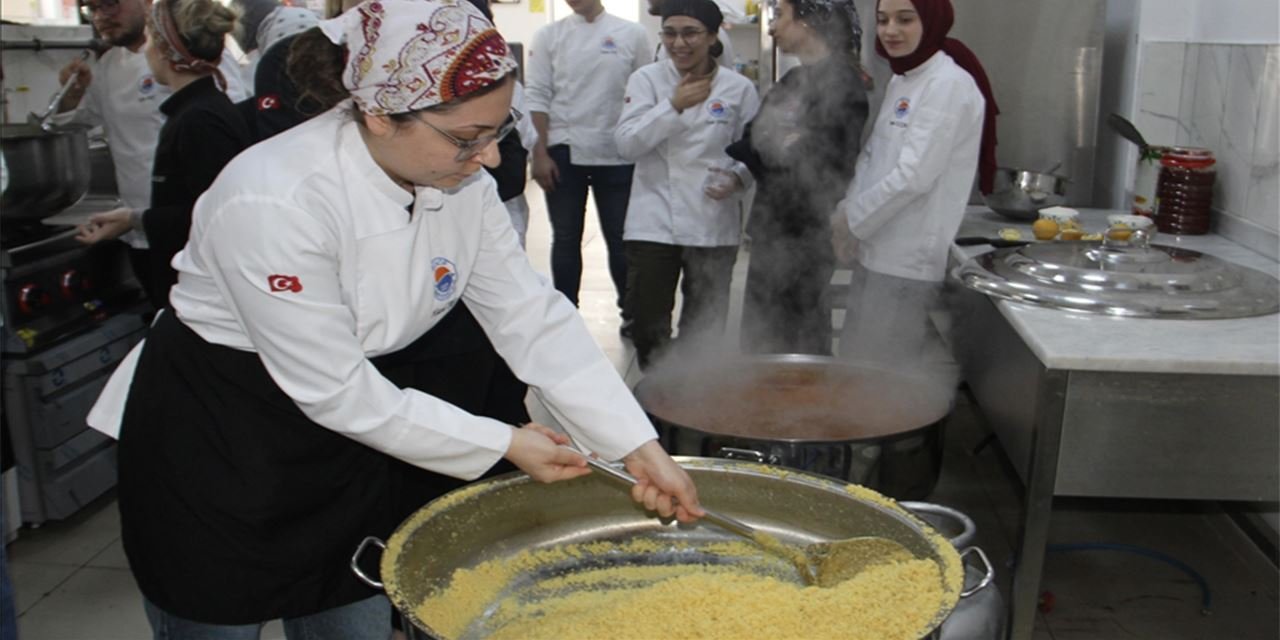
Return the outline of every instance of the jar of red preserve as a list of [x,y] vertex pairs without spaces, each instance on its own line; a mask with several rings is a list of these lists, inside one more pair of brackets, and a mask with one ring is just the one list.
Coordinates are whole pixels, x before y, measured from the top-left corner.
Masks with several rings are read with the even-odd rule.
[[1210,228],[1214,184],[1216,179],[1216,159],[1209,149],[1181,147],[1172,147],[1165,151],[1160,162],[1160,173],[1157,181],[1155,219],[1157,227],[1161,232],[1184,235],[1196,235],[1208,233]]

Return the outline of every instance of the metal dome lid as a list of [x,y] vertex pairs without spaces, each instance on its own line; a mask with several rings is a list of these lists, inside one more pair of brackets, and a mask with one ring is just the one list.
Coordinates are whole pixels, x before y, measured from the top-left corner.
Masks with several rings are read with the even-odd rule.
[[1135,231],[1131,242],[1118,242],[1107,239],[1100,242],[1067,241],[1031,244],[1018,248],[1000,249],[971,258],[954,272],[956,277],[969,288],[1001,298],[1060,309],[1127,317],[1190,319],[1220,319],[1264,315],[1280,311],[1280,281],[1265,273],[1244,267],[1195,251],[1162,245],[1150,245],[1146,232]]

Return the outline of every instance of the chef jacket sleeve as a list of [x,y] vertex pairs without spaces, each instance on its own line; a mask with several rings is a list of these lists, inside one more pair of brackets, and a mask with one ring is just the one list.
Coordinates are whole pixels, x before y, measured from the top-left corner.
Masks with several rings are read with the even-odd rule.
[[168,175],[182,181],[183,192],[190,195],[189,201],[150,208],[143,213],[143,226],[150,250],[173,256],[186,244],[190,232],[192,211],[197,198],[208,189],[222,169],[251,142],[242,123],[233,123],[208,111],[194,111],[180,122],[180,127],[174,136],[176,151],[172,156],[181,165],[168,170]]
[[513,107],[524,115],[516,124],[516,129],[522,145],[526,151],[532,152],[538,140],[538,135],[531,116],[527,101],[525,87],[517,80],[513,96]]
[[[210,257],[210,273],[273,380],[307,417],[322,426],[419,467],[464,479],[476,478],[502,457],[510,443],[511,427],[491,419],[474,416],[442,400],[413,389],[401,389],[381,375],[365,355],[356,335],[355,316],[347,305],[338,275],[340,247],[355,240],[335,223],[270,197],[243,194],[229,198],[213,211],[196,210],[201,253]],[[211,218],[199,223],[202,213]]]
[[483,213],[484,235],[471,277],[462,293],[465,301],[495,347],[517,377],[529,385],[555,417],[578,443],[607,459],[617,460],[658,435],[615,369],[593,340],[576,308],[543,277],[533,270],[504,209],[494,193],[487,193]]
[[[94,126],[99,126],[105,124],[101,112],[100,93],[102,89],[102,85],[95,86],[93,82],[102,83],[106,81],[95,75],[76,109],[52,115],[51,119],[54,125],[64,125],[72,122]],[[98,71],[97,64],[93,70]]]
[[548,114],[555,94],[553,61],[554,55],[553,32],[554,23],[538,30],[535,35],[529,52],[528,63],[525,76],[527,81],[524,94],[526,105],[530,113],[539,112]]
[[625,101],[614,136],[619,153],[623,158],[633,161],[650,152],[674,135],[678,135],[685,131],[686,127],[667,96],[660,95],[647,73],[637,72],[631,75],[627,84]]
[[916,198],[936,187],[943,172],[949,168],[962,113],[954,107],[953,92],[944,89],[918,101],[909,127],[902,134],[902,141],[896,164],[883,179],[874,184],[860,185],[860,190],[842,204],[852,233],[859,238],[866,238],[873,234],[887,221],[899,213]]

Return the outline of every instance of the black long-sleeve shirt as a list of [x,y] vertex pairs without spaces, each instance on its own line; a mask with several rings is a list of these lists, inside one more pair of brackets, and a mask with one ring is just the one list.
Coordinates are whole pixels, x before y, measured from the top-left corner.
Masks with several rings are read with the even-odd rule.
[[149,245],[147,282],[143,283],[152,302],[157,308],[167,305],[169,288],[177,281],[177,274],[170,265],[172,258],[186,245],[191,225],[192,210],[197,199],[211,184],[225,165],[252,142],[248,126],[232,102],[216,86],[212,77],[204,77],[189,84],[169,97],[159,107],[167,119],[160,132],[154,159],[150,207],[143,214],[142,221]]
[[793,68],[765,95],[756,118],[747,125],[743,138],[725,149],[730,156],[745,163],[757,181],[757,194],[752,207],[750,227],[753,238],[760,234],[798,236],[829,233],[829,218],[851,181],[860,147],[862,131],[869,112],[867,96],[860,73],[839,56],[834,55],[816,63]]

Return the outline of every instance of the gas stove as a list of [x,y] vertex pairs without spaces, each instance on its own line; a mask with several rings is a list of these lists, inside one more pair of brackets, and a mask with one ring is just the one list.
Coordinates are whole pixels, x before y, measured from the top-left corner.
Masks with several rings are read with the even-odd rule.
[[0,236],[0,272],[5,286],[0,308],[4,321],[4,331],[0,349],[4,354],[24,354],[40,350],[101,323],[111,315],[143,304],[143,294],[129,268],[127,247],[121,242],[107,242],[88,247],[75,240],[76,227],[69,222],[119,206],[113,197],[89,196],[76,205],[52,218],[32,223],[6,223]]

